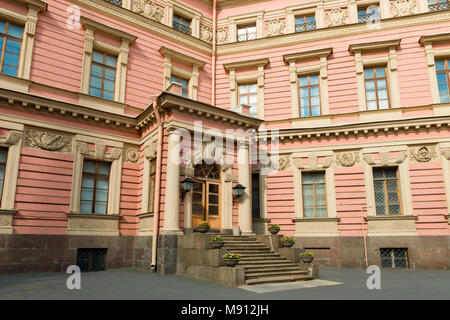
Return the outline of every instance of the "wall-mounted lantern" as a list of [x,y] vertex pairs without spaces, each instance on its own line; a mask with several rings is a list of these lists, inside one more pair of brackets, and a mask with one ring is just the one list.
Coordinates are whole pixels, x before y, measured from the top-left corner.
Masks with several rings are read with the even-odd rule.
[[193,187],[194,183],[194,182],[191,178],[187,177],[182,181],[181,180],[182,189],[183,187],[182,194],[182,201],[183,203],[186,193],[187,193],[191,191]]
[[242,184],[237,184],[232,188],[233,192],[233,206],[237,200],[238,201],[243,194],[246,187],[241,185]]

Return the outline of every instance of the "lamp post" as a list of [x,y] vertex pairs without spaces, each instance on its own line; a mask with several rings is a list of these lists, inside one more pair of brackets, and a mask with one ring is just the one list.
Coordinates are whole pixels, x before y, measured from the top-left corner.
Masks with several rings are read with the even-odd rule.
[[182,181],[181,180],[182,189],[183,187],[182,194],[182,203],[184,200],[185,194],[191,191],[193,187],[194,183],[194,182],[191,178],[187,177]]
[[241,185],[242,184],[237,184],[232,188],[233,192],[233,206],[237,200],[238,201],[243,194],[246,187]]

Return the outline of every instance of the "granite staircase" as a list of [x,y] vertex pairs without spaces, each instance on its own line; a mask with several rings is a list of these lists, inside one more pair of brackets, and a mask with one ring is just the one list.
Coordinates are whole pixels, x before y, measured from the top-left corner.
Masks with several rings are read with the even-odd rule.
[[241,254],[241,258],[238,266],[245,268],[245,277],[246,285],[251,285],[269,283],[276,283],[312,280],[314,277],[307,272],[300,270],[299,265],[276,253],[264,244],[257,241],[256,237],[246,236],[233,236],[221,235],[225,243],[223,248],[228,251]]

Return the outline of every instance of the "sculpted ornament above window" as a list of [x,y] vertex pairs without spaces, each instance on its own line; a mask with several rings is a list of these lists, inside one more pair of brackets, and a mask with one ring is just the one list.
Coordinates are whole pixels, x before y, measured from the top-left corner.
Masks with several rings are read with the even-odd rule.
[[201,25],[200,28],[200,39],[206,42],[207,42],[211,43],[212,41],[213,35],[212,28],[204,25]]
[[228,38],[228,27],[222,27],[224,28],[219,28],[217,32],[217,43],[219,44],[223,44],[227,42]]
[[155,4],[153,1],[149,0],[134,0],[133,3],[133,12],[140,14],[155,21],[162,23],[164,22],[164,9],[161,7]]
[[427,162],[433,159],[436,155],[435,148],[432,146],[422,146],[420,147],[414,147],[410,148],[411,158],[416,160],[418,162]]
[[276,19],[268,21],[265,22],[266,26],[266,35],[269,36],[274,36],[284,34],[285,26],[285,19]]
[[328,11],[327,10],[326,17],[326,22],[328,27],[344,25],[347,23],[347,15],[348,17],[347,9],[341,8],[336,8]]
[[336,163],[341,166],[344,167],[351,167],[355,165],[359,160],[359,153],[357,152],[343,152],[339,153],[336,153]]
[[70,153],[72,150],[72,138],[69,136],[35,130],[25,130],[25,147],[33,148],[48,151],[53,151],[66,152]]
[[394,17],[401,16],[411,15],[416,13],[416,0],[395,0],[390,2],[392,14]]

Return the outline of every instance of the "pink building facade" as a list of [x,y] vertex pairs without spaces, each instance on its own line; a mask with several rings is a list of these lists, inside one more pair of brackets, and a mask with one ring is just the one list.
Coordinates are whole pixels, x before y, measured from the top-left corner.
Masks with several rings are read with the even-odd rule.
[[[380,264],[387,258],[404,260],[409,268],[450,269],[450,100],[450,43],[448,3],[419,0],[244,1],[172,0],[0,0],[0,256],[0,272],[59,271],[74,263],[79,248],[108,248],[108,267],[137,266],[147,268],[156,263],[157,235],[183,237],[206,219],[216,232],[268,235],[268,225],[278,224],[283,235],[295,237],[297,245],[315,253],[318,264],[341,267],[363,267],[365,263]],[[256,150],[267,150],[270,162],[251,161],[255,137],[259,144]],[[210,136],[228,137],[231,148],[215,149]],[[193,191],[185,192],[180,182],[189,177],[194,181]],[[245,187],[244,194],[237,200],[232,189],[239,183]],[[192,151],[180,163],[176,161],[180,149]]]

